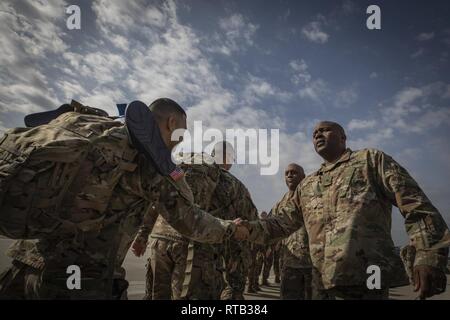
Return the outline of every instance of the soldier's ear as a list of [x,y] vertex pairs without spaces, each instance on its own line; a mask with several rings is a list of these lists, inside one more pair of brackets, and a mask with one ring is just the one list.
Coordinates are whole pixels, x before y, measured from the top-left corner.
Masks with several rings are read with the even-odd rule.
[[178,120],[174,114],[172,114],[167,117],[167,129],[171,132],[172,132],[178,128]]

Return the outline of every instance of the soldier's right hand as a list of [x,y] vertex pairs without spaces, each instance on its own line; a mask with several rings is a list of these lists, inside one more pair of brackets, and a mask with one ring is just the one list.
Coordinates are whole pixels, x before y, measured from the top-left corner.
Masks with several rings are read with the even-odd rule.
[[233,235],[234,239],[240,241],[247,240],[249,237],[250,233],[248,228],[246,225],[245,221],[240,218],[238,218],[233,221],[233,222],[236,226],[236,229]]
[[134,241],[132,245],[132,251],[136,257],[140,257],[143,256],[146,250],[147,246],[147,241],[144,240],[138,237],[134,240]]

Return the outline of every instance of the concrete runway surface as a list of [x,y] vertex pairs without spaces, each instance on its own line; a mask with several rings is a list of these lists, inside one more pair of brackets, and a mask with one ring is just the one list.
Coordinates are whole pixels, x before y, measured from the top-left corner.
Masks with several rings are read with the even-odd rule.
[[[137,258],[130,251],[125,259],[124,266],[127,272],[127,279],[130,284],[128,291],[129,299],[136,300],[142,299],[145,291],[145,266],[148,255],[148,250],[144,256],[145,257]],[[260,291],[256,294],[246,294],[245,298],[249,300],[279,300],[279,285],[274,283],[274,277],[272,273],[269,279],[270,286],[261,286],[262,291]],[[390,299],[397,300],[412,300],[416,298],[416,295],[413,291],[411,286],[406,286],[393,289],[390,290]],[[10,260],[4,253],[12,242],[12,241],[8,239],[0,238],[0,272],[9,265]],[[429,300],[450,300],[450,277],[447,275],[447,291],[443,294],[434,297]]]

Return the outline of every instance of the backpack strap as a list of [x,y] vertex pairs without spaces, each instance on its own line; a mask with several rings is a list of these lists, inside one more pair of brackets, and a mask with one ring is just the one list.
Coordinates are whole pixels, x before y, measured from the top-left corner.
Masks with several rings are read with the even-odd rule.
[[105,117],[109,117],[108,113],[104,110],[83,105],[76,100],[72,100],[70,104],[64,104],[54,110],[47,111],[30,114],[24,117],[24,122],[27,127],[34,127],[47,124],[61,115],[68,112],[74,112],[86,114],[90,114]]

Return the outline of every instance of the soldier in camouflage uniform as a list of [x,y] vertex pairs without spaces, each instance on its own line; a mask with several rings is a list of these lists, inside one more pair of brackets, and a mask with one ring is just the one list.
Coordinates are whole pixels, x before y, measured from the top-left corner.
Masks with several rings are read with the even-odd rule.
[[[200,243],[190,243],[189,239],[184,237],[174,229],[160,216],[159,216],[152,231],[148,226],[144,225],[141,228],[133,246],[136,250],[138,244],[144,248],[151,230],[151,238],[150,247],[151,251],[147,266],[148,265],[152,272],[151,277],[147,277],[146,298],[155,300],[182,299],[183,280],[186,272],[189,246],[192,245],[195,252],[195,263],[201,266],[205,259],[201,256]],[[220,172],[219,166],[213,165],[209,165],[203,162],[203,154],[183,155],[185,164],[181,165],[185,172],[186,180],[191,187],[194,197],[194,201],[199,207],[204,209],[209,207],[212,195],[216,187]],[[211,277],[207,284],[215,287],[219,286],[221,288],[215,290],[217,296],[220,295],[222,283],[213,283],[217,279],[221,280],[221,277]],[[197,276],[197,269],[191,265],[189,272],[190,276]],[[201,164],[194,163],[200,159]],[[210,267],[208,270],[216,268]],[[138,255],[144,254],[139,252]],[[214,290],[208,290],[210,292]]]
[[[130,238],[122,239],[126,235],[135,234],[149,208],[153,204],[158,212],[173,226],[183,234],[195,240],[220,243],[232,235],[239,239],[245,232],[230,222],[223,221],[215,218],[193,205],[193,196],[184,179],[172,180],[159,174],[152,163],[142,154],[136,151],[125,127],[119,124],[109,131],[108,148],[118,148],[123,151],[122,165],[127,171],[120,179],[107,203],[101,197],[102,179],[102,175],[111,173],[110,168],[102,167],[111,149],[93,149],[87,158],[86,172],[80,193],[74,195],[65,205],[76,222],[89,221],[98,228],[79,229],[73,234],[51,234],[47,237],[36,241],[20,241],[14,246],[12,267],[3,273],[0,279],[0,294],[2,298],[16,297],[33,299],[108,299],[121,298],[123,293],[114,290],[123,290],[126,285],[115,281],[117,266],[122,264],[128,247],[131,243]],[[172,132],[179,128],[186,128],[186,116],[182,108],[175,102],[169,99],[157,99],[150,107],[158,123],[161,135],[166,146],[171,149],[176,145],[177,141],[171,141]],[[66,270],[69,265],[78,265],[81,270],[81,290],[68,290],[66,282],[68,277]],[[75,112],[70,112],[52,121],[65,121],[78,116]],[[103,206],[107,207],[105,211],[100,211]],[[98,212],[103,212],[102,216],[98,217]],[[123,274],[118,277],[123,280]]]
[[[252,200],[249,192],[242,182],[229,172],[230,166],[222,166],[221,171],[222,173],[213,198],[218,200],[212,202],[211,212],[218,212],[218,217],[233,220],[239,217],[253,220],[257,218],[257,210]],[[221,297],[222,300],[243,300],[246,278],[250,267],[251,259],[251,250],[250,243],[246,241],[242,241],[238,242],[233,239],[227,239],[223,245],[219,245],[225,264],[225,288],[222,292]]]
[[[332,122],[321,122],[314,128],[313,141],[316,152],[326,161],[319,170],[306,177],[298,187],[293,200],[280,210],[281,216],[269,218],[263,221],[241,222],[251,230],[250,240],[260,242],[271,240],[274,241],[287,236],[301,227],[304,222],[309,238],[309,245],[313,267],[321,274],[318,283],[323,290],[345,299],[387,299],[389,288],[405,284],[406,279],[398,279],[398,275],[405,273],[399,257],[395,252],[391,235],[391,215],[392,205],[397,206],[404,217],[407,233],[415,245],[416,255],[414,266],[415,291],[423,298],[444,292],[446,288],[446,279],[444,271],[447,262],[450,233],[443,218],[408,172],[390,157],[381,151],[370,149],[355,151],[346,148],[346,136],[341,126]],[[368,290],[366,283],[368,279],[367,268],[372,265],[377,265],[381,270],[381,289]]]
[[[310,300],[312,296],[312,266],[309,251],[308,236],[305,227],[303,226],[287,238],[282,240],[281,252],[283,264],[282,266],[280,295],[282,300]],[[286,202],[290,200],[294,196],[296,188],[305,176],[303,168],[297,164],[293,163],[288,165],[285,171],[285,180],[289,190],[282,198],[271,210],[274,215],[279,215],[279,209],[285,206]]]
[[[209,245],[197,243],[193,243],[193,257],[188,258],[189,254],[189,242],[166,224],[159,217],[152,236],[151,247],[152,251],[149,262],[153,270],[153,288],[148,287],[146,291],[152,291],[152,299],[200,299],[204,300],[219,299],[243,299],[243,293],[245,282],[244,276],[248,267],[249,253],[249,244],[245,242],[226,241],[221,245]],[[212,167],[208,172],[209,177],[198,177],[190,176],[187,168],[186,175],[189,184],[193,185],[194,197],[199,205],[208,207],[211,214],[219,217],[236,218],[235,210],[243,217],[256,218],[256,209],[247,190],[240,181],[228,172],[232,160],[223,158],[223,164],[212,166],[204,164],[205,167]],[[203,189],[212,192],[207,196],[203,193],[196,192],[198,185],[209,185],[205,183],[205,179],[217,180],[215,185]],[[140,232],[139,242],[145,242],[148,236]],[[225,280],[222,274],[225,270]],[[221,157],[213,154],[214,158]],[[225,261],[225,267],[223,263],[222,256]],[[216,145],[215,150],[219,150]]]

